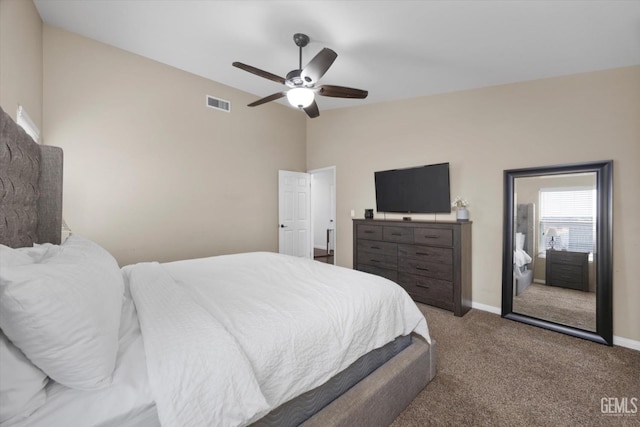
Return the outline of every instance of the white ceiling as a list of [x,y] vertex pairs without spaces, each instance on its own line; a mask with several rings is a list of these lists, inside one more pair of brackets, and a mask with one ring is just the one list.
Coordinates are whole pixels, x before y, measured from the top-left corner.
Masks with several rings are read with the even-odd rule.
[[301,32],[310,36],[311,42],[303,51],[303,66],[324,46],[338,52],[338,57],[320,83],[354,87],[370,91],[366,101],[318,97],[319,110],[358,105],[576,73],[640,64],[640,1],[563,1],[559,0],[499,1],[310,1],[118,0],[35,0],[36,7],[45,22],[256,95],[257,99],[282,90],[283,86],[231,66],[232,61],[239,61],[281,76],[298,67],[298,50],[292,39],[294,33]]

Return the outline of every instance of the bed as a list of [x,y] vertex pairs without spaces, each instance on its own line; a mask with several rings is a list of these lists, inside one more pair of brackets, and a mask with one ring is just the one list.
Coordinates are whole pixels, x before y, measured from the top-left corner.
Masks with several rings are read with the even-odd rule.
[[533,281],[533,259],[530,254],[534,253],[533,238],[535,235],[535,206],[532,202],[527,204],[518,204],[516,211],[516,229],[514,253],[514,270],[515,296],[520,295]]
[[430,339],[426,321],[408,295],[396,284],[380,277],[327,264],[271,253],[236,254],[166,263],[142,263],[120,268],[110,254],[96,243],[76,234],[60,243],[62,192],[62,150],[36,144],[1,110],[0,141],[0,362],[6,375],[0,376],[0,421],[2,426],[76,425],[99,426],[295,425],[316,426],[389,425],[435,375],[435,342]]

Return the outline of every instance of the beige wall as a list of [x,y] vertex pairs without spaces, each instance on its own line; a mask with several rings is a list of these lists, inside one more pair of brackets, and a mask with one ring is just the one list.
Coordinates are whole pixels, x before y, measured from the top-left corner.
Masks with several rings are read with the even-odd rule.
[[31,0],[0,0],[0,106],[15,120],[18,105],[22,105],[36,125],[42,130],[42,103],[43,91],[42,36],[43,26],[42,21],[35,6]]
[[[95,240],[108,249],[123,264],[149,260],[163,261],[255,250],[277,251],[277,186],[279,169],[305,171],[305,118],[296,110],[275,103],[251,109],[245,106],[256,98],[243,92],[45,24],[44,29],[44,130],[48,144],[60,146],[65,150],[64,218],[72,230]],[[205,107],[206,94],[232,101],[232,113],[227,113]]]
[[[640,205],[640,66],[618,69],[526,82],[386,103],[326,111],[307,125],[307,168],[313,169],[331,165],[337,165],[337,261],[339,265],[352,266],[352,230],[350,210],[354,209],[359,218],[365,208],[375,207],[373,172],[377,170],[443,162],[451,162],[451,197],[459,195],[470,200],[470,215],[473,225],[473,302],[500,308],[501,294],[503,170],[507,169],[610,159],[614,159],[614,335],[640,341],[640,288],[637,281],[637,258],[640,251],[640,223],[637,216]],[[454,218],[439,214],[437,220]],[[434,219],[432,214],[423,218]]]

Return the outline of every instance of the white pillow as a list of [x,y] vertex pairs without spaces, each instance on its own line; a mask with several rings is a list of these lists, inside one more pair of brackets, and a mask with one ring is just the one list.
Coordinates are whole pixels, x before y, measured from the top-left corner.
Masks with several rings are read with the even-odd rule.
[[118,348],[118,333],[124,286],[121,272],[114,258],[97,244],[74,234],[62,244],[57,251],[48,250],[41,261],[32,264],[3,266],[0,272],[0,327],[11,341],[37,366],[54,380],[68,387],[85,390],[101,388],[110,384]]
[[32,264],[35,260],[27,253],[22,249],[14,249],[4,245],[0,245],[0,272],[6,267],[24,265],[28,264]]
[[34,244],[32,247],[19,248],[15,250],[22,252],[32,258],[33,262],[41,262],[44,258],[51,257],[55,256],[61,250],[61,246],[48,243],[43,244]]
[[29,264],[42,261],[43,258],[53,256],[60,251],[60,246],[47,243],[45,244],[36,244],[32,247],[12,248],[0,244],[0,268],[14,266]]
[[48,380],[47,376],[27,359],[22,352],[11,343],[0,330],[0,363],[1,367],[0,380],[0,424],[10,419],[17,420],[25,418],[46,402],[46,394],[44,388]]

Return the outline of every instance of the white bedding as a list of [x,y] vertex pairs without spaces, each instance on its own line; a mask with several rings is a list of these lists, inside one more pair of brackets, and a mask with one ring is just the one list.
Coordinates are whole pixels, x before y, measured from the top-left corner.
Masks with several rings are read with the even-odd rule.
[[[430,341],[425,319],[409,296],[400,287],[384,278],[308,260],[270,253],[250,253],[160,264],[139,264],[125,268],[141,324],[151,386],[162,424],[168,426],[188,425],[203,420],[218,425],[246,425],[292,398],[322,384],[369,351],[381,347],[398,336],[415,332]],[[202,330],[216,335],[214,340],[202,335]],[[184,317],[185,312],[194,313],[196,317]]]
[[530,263],[532,260],[531,256],[527,254],[524,250],[520,249],[516,249],[515,251],[514,249],[514,263],[517,267],[521,267],[526,265]]
[[151,415],[151,425],[157,422],[156,412],[148,381],[143,344],[135,308],[128,292],[125,291],[120,322],[119,347],[112,384],[104,389],[88,391],[72,389],[51,381],[47,387],[47,402],[27,419],[15,425],[27,427],[76,426],[124,426],[133,420],[140,420],[140,414],[147,412]]
[[532,257],[523,249],[526,236],[523,233],[519,232],[516,235],[515,243],[516,243],[513,256],[514,258],[514,263],[516,267],[522,267],[532,262]]
[[119,347],[112,385],[103,389],[88,391],[74,390],[53,382],[47,385],[47,402],[19,426],[109,426],[158,425],[158,416],[163,426],[208,425],[247,425],[294,397],[322,384],[366,353],[382,346],[399,336],[415,332],[430,342],[426,321],[414,303],[402,288],[384,278],[309,260],[270,253],[249,253],[175,262],[166,264],[144,263],[123,268],[125,292],[120,323]]

